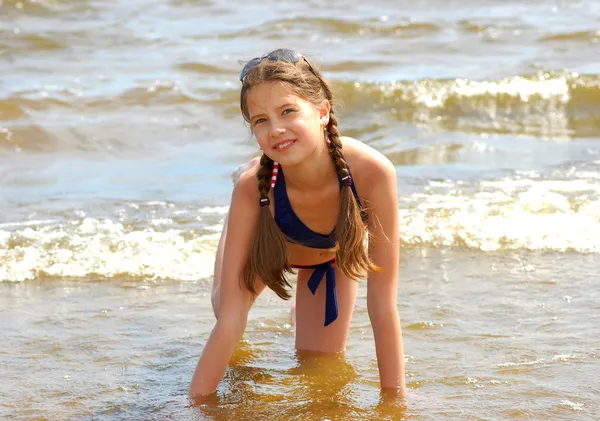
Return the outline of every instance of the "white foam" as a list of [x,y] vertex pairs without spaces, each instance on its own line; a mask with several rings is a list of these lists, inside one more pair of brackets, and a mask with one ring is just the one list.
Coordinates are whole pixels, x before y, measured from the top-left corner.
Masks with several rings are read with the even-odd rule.
[[544,359],[535,359],[537,360],[519,362],[515,363],[516,362],[509,362],[497,364],[497,367],[500,368],[514,367],[523,366],[531,366],[540,364],[544,363]]
[[[403,93],[404,100],[413,101],[428,108],[443,108],[450,97],[487,97],[496,98],[500,96],[508,96],[516,98],[525,103],[529,102],[534,96],[547,100],[553,100],[565,105],[570,99],[569,82],[565,76],[554,77],[550,78],[540,77],[536,79],[518,77],[496,81],[480,81],[457,79],[452,83],[431,82],[425,83],[419,81],[406,87]],[[393,83],[390,88],[393,92],[397,88]]]
[[[430,182],[423,190],[401,199],[400,220],[400,237],[403,244],[432,247],[467,247],[486,251],[520,249],[600,253],[600,184],[593,178],[571,180],[505,179],[472,183],[448,180]],[[197,212],[203,215],[202,230],[185,224],[186,232],[168,215],[156,215],[144,229],[137,224],[126,225],[127,216],[121,212],[115,220],[87,217],[70,221],[40,220],[0,224],[0,281],[19,282],[45,275],[62,277],[129,276],[151,279],[165,279],[192,280],[209,277],[213,269],[214,256],[222,227],[222,217],[229,207],[202,207]]]
[[584,404],[582,403],[576,403],[568,400],[564,400],[559,403],[560,406],[564,406],[569,408],[575,411],[582,411],[584,408]]
[[576,357],[578,356],[567,354],[563,354],[565,355],[557,355],[552,358],[552,361],[559,361],[564,362],[578,358]]
[[173,222],[173,220],[169,218],[159,218],[157,219],[152,219],[151,224],[155,226],[158,226],[172,224]]
[[448,192],[447,184],[426,194],[416,193],[403,200],[409,207],[400,211],[400,235],[403,242],[408,245],[449,246],[465,246],[486,251],[506,249],[518,249],[591,252],[600,253],[600,200],[595,199],[600,186],[583,180],[564,181],[540,180],[501,180],[492,182],[481,182],[475,192]]
[[[220,234],[196,235],[176,230],[160,232],[151,229],[128,231],[119,222],[87,218],[65,226],[55,225],[32,228],[28,227],[23,230],[14,232],[0,231],[0,246],[3,250],[1,257],[3,264],[0,270],[0,281],[19,282],[36,278],[41,275],[64,277],[112,277],[122,275],[150,279],[159,279],[196,280],[209,277],[212,273],[216,248]],[[9,241],[17,242],[20,246],[8,248]]]
[[222,206],[220,207],[204,207],[198,210],[199,213],[208,214],[219,214],[223,215],[225,214],[229,211],[229,207],[227,206]]
[[51,224],[57,222],[54,220],[31,220],[27,221],[17,222],[12,222],[0,223],[0,229],[5,228],[19,227],[28,226],[44,225]]

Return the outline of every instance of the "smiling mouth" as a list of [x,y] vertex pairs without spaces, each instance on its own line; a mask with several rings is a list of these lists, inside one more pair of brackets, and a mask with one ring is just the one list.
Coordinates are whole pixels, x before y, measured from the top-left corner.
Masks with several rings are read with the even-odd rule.
[[288,149],[294,142],[295,144],[295,140],[286,140],[275,145],[273,148],[274,149],[279,151]]

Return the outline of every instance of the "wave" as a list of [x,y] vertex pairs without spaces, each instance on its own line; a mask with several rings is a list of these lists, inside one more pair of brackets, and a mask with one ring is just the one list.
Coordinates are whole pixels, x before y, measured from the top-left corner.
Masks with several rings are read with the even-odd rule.
[[600,171],[578,171],[578,179],[566,180],[562,179],[510,178],[492,181],[481,181],[472,185],[458,181],[431,181],[425,190],[402,199],[408,206],[400,210],[401,240],[405,246],[464,247],[485,251],[526,249],[565,252],[600,253]]
[[550,42],[557,41],[577,41],[597,43],[600,42],[600,30],[596,30],[594,31],[584,31],[572,32],[560,33],[547,36],[541,38],[540,41]]
[[130,85],[114,93],[108,92],[104,95],[98,95],[91,89],[92,93],[86,93],[86,87],[69,88],[58,86],[46,86],[34,89],[20,91],[4,98],[0,98],[0,120],[8,121],[18,119],[29,115],[29,111],[49,111],[61,108],[67,108],[75,110],[117,110],[122,107],[136,106],[169,105],[186,104],[192,102],[202,102],[203,100],[190,91],[179,81],[175,79],[154,79],[150,80],[133,80]]
[[[118,279],[194,281],[209,278],[212,274],[215,254],[224,216],[228,210],[227,206],[209,207],[198,209],[162,202],[150,202],[143,205],[131,204],[115,212],[119,217],[97,218],[80,211],[62,212],[60,220],[49,218],[0,224],[0,281],[19,282],[44,278]],[[468,182],[457,180],[432,180],[420,190],[402,197],[399,211],[401,247],[466,248],[483,252],[521,250],[560,252],[600,253],[600,162],[585,165],[570,171],[570,178],[554,174],[543,176],[530,173],[517,174],[503,179]]]
[[68,1],[46,0],[2,0],[0,3],[0,12],[6,12],[8,16],[13,15],[21,14],[29,16],[34,15],[45,15],[58,13],[66,11],[87,11],[94,10],[96,6],[93,1],[87,0]]
[[[151,228],[142,229],[128,228],[118,221],[85,218],[67,223],[50,223],[44,220],[37,223],[27,223],[15,230],[14,224],[0,229],[0,281],[19,282],[41,278],[125,278],[146,280],[171,279],[196,281],[211,275],[219,233],[198,234],[175,229],[162,231]],[[171,221],[156,218],[152,224],[158,226]]]
[[457,22],[460,28],[464,31],[469,33],[484,34],[491,31],[496,32],[511,31],[509,32],[521,31],[532,28],[530,26],[518,21],[508,22],[497,22],[487,19],[482,22],[476,20],[464,19]]
[[497,80],[429,79],[389,82],[385,83],[349,81],[339,85],[342,101],[350,113],[368,110],[386,113],[397,121],[439,126],[448,130],[472,132],[509,133],[543,136],[559,136],[572,137],[598,136],[600,132],[600,76],[561,72],[543,72],[533,75],[516,76]]
[[263,37],[269,39],[287,39],[291,34],[304,36],[308,33],[317,34],[324,34],[332,36],[367,36],[375,34],[389,38],[411,38],[438,32],[442,29],[438,24],[408,20],[398,23],[389,23],[384,19],[367,19],[359,21],[353,21],[341,19],[298,16],[265,21],[252,26],[233,31],[223,32],[218,34],[219,39],[231,39],[243,37]]
[[0,49],[9,57],[23,52],[60,50],[67,49],[68,47],[67,43],[49,35],[41,34],[31,34],[16,32],[19,29],[14,29],[10,31],[5,30],[0,32]]
[[197,62],[183,62],[176,65],[177,68],[181,70],[195,72],[199,73],[214,74],[221,74],[225,72],[224,69],[216,66],[205,63]]
[[[347,117],[365,125],[352,128],[362,132],[369,129],[372,120],[353,117],[378,112],[387,126],[405,123],[453,132],[525,135],[546,138],[600,137],[600,75],[582,75],[564,72],[546,72],[494,80],[430,79],[385,82],[333,81],[343,106],[342,119]],[[174,113],[197,113],[199,108],[206,107],[221,114],[224,119],[239,118],[239,91],[228,87],[191,90],[181,81],[171,78],[159,80],[137,80],[116,91],[98,95],[98,91],[80,87],[76,89],[57,86],[17,92],[0,100],[0,137],[2,145],[15,145],[21,149],[42,150],[67,147],[80,148],[79,144],[67,145],[69,141],[84,142],[72,136],[66,141],[50,134],[78,130],[72,127],[59,130],[74,121],[68,119],[61,122],[53,118],[44,119],[45,115],[68,113],[74,115],[94,113],[95,118],[108,123],[125,110],[129,112],[135,106],[171,108]],[[197,63],[185,63],[181,65],[193,71],[214,73],[220,69]],[[184,125],[190,123],[185,119],[175,125]]]
[[[407,123],[457,132],[511,134],[545,137],[595,137],[600,135],[600,75],[582,75],[575,73],[554,71],[525,75],[521,75],[494,80],[446,79],[424,79],[386,82],[352,81],[332,81],[342,108],[342,117],[377,112],[388,121]],[[226,90],[213,103],[224,108],[227,118],[239,114],[239,94],[237,90]],[[353,66],[352,61],[337,66]]]
[[11,9],[19,11],[26,11],[24,12],[43,10],[52,10],[55,5],[56,1],[40,0],[4,0],[0,2],[0,10],[5,9]]

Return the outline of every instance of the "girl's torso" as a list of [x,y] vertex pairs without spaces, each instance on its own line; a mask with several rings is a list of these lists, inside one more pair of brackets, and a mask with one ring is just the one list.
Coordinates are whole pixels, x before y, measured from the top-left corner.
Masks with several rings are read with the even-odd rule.
[[[271,200],[270,209],[275,219],[279,219],[280,227],[288,230],[306,240],[305,244],[318,243],[316,247],[305,245],[302,241],[286,242],[291,265],[306,266],[314,265],[335,259],[338,244],[332,238],[339,211],[340,187],[338,176],[334,171],[317,191],[310,191],[294,189],[282,183],[284,177],[278,177],[276,188],[271,190],[269,194]],[[367,146],[353,139],[343,137],[344,155],[353,177],[353,192],[361,204],[366,200],[358,193],[367,187],[363,184],[364,174],[361,154]],[[259,166],[259,159],[255,158],[247,164],[246,168]]]
[[[339,207],[339,189],[336,185],[337,175],[332,173],[331,182],[324,183],[325,188],[317,192],[300,191],[281,185],[281,177],[278,181],[278,195],[271,191],[271,211],[274,217],[282,218],[281,211],[291,214],[285,216],[287,218],[293,215],[315,236],[322,236],[325,244],[335,228]],[[329,248],[316,248],[297,242],[287,241],[287,247],[292,265],[305,266],[317,264],[334,259],[339,245],[332,240]],[[287,204],[282,204],[281,188],[283,188],[288,200]]]

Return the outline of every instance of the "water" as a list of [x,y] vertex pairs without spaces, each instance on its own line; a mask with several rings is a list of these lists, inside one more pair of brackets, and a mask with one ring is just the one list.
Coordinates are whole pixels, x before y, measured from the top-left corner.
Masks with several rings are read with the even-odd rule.
[[[0,417],[17,420],[262,419],[598,419],[600,391],[595,376],[600,364],[599,298],[596,275],[600,267],[600,8],[595,1],[500,1],[336,2],[106,1],[0,1],[0,341]],[[294,353],[289,304],[265,293],[251,312],[248,329],[214,401],[201,408],[187,408],[187,385],[213,323],[209,295],[214,255],[232,187],[231,172],[258,152],[238,109],[240,62],[277,47],[295,47],[320,66],[338,93],[342,132],[381,150],[396,166],[400,194],[401,252],[399,311],[403,322],[408,386],[406,405],[381,399],[363,281],[346,354],[316,359]]]

